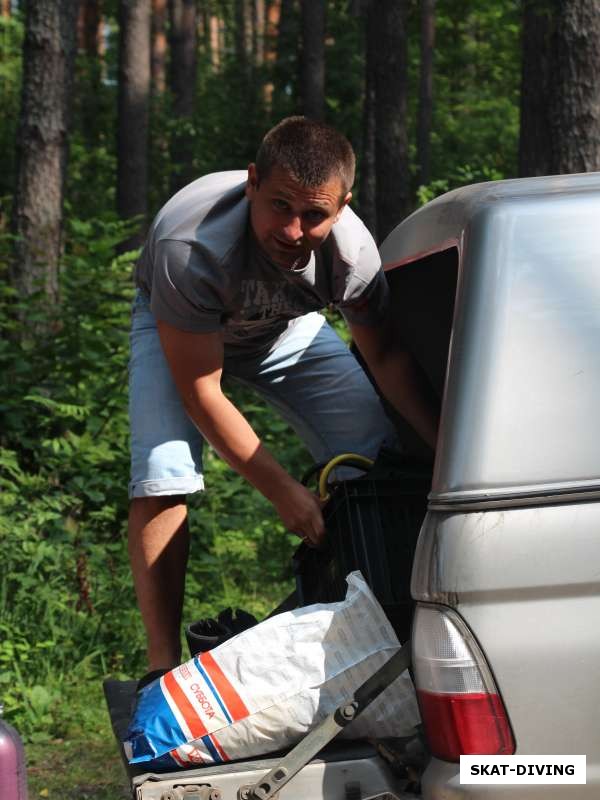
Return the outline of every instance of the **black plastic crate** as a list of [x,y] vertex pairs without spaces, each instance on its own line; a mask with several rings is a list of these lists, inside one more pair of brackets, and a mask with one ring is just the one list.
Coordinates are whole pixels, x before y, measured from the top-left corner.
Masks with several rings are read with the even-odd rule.
[[413,606],[410,594],[410,580],[414,553],[419,532],[427,507],[427,497],[431,483],[431,472],[428,468],[399,466],[388,456],[383,456],[364,477],[336,484],[323,511],[328,535],[323,550],[316,550],[303,544],[296,551],[293,561],[299,605],[342,600],[346,592],[345,575],[354,570],[360,570],[390,619],[401,641],[409,637]]

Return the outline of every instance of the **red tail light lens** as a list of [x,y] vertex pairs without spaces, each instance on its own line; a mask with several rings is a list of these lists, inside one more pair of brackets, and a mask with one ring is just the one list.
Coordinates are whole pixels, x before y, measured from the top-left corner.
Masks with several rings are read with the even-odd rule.
[[460,755],[475,754],[502,755],[513,753],[515,748],[507,714],[482,651],[461,617],[450,609],[436,606],[418,605],[413,630],[413,664],[418,700],[425,730],[432,755],[447,761],[459,761]]

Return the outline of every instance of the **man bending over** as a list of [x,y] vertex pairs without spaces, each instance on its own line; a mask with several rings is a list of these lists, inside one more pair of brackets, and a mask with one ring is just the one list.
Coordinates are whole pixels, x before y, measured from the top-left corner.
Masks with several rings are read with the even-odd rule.
[[374,240],[349,206],[356,159],[348,140],[330,126],[301,117],[290,117],[267,133],[249,170],[214,173],[194,181],[169,200],[155,218],[137,268],[131,339],[130,396],[132,467],[130,489],[129,552],[139,606],[147,634],[149,678],[180,663],[180,628],[189,539],[186,517],[186,495],[203,490],[202,447],[204,440],[273,504],[285,527],[309,543],[318,544],[325,533],[319,498],[289,475],[262,443],[238,408],[222,393],[221,378],[226,374],[255,390],[290,423],[319,463],[348,450],[373,458],[393,429],[364,371],[318,311],[331,303],[340,310],[360,351],[383,394],[433,449],[438,424],[411,358],[391,336],[388,289]]

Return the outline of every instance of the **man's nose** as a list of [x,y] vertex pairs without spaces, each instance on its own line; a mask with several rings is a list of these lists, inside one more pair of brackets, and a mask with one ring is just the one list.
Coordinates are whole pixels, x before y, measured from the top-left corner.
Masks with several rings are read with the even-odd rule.
[[300,216],[296,215],[287,220],[286,224],[282,231],[287,242],[293,243],[302,238],[303,234]]

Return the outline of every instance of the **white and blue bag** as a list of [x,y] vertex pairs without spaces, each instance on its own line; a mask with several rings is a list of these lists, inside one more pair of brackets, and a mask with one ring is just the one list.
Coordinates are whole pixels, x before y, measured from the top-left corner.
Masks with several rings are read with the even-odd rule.
[[[398,650],[400,644],[384,612],[359,572],[347,576],[348,589],[344,602],[317,604],[279,614],[241,633],[212,650],[198,655],[142,689],[124,744],[130,763],[154,762],[158,767],[187,767],[202,764],[215,764],[255,756],[291,746],[337,707]],[[405,671],[340,735],[356,738],[411,735],[419,721],[415,692],[409,676]]]

